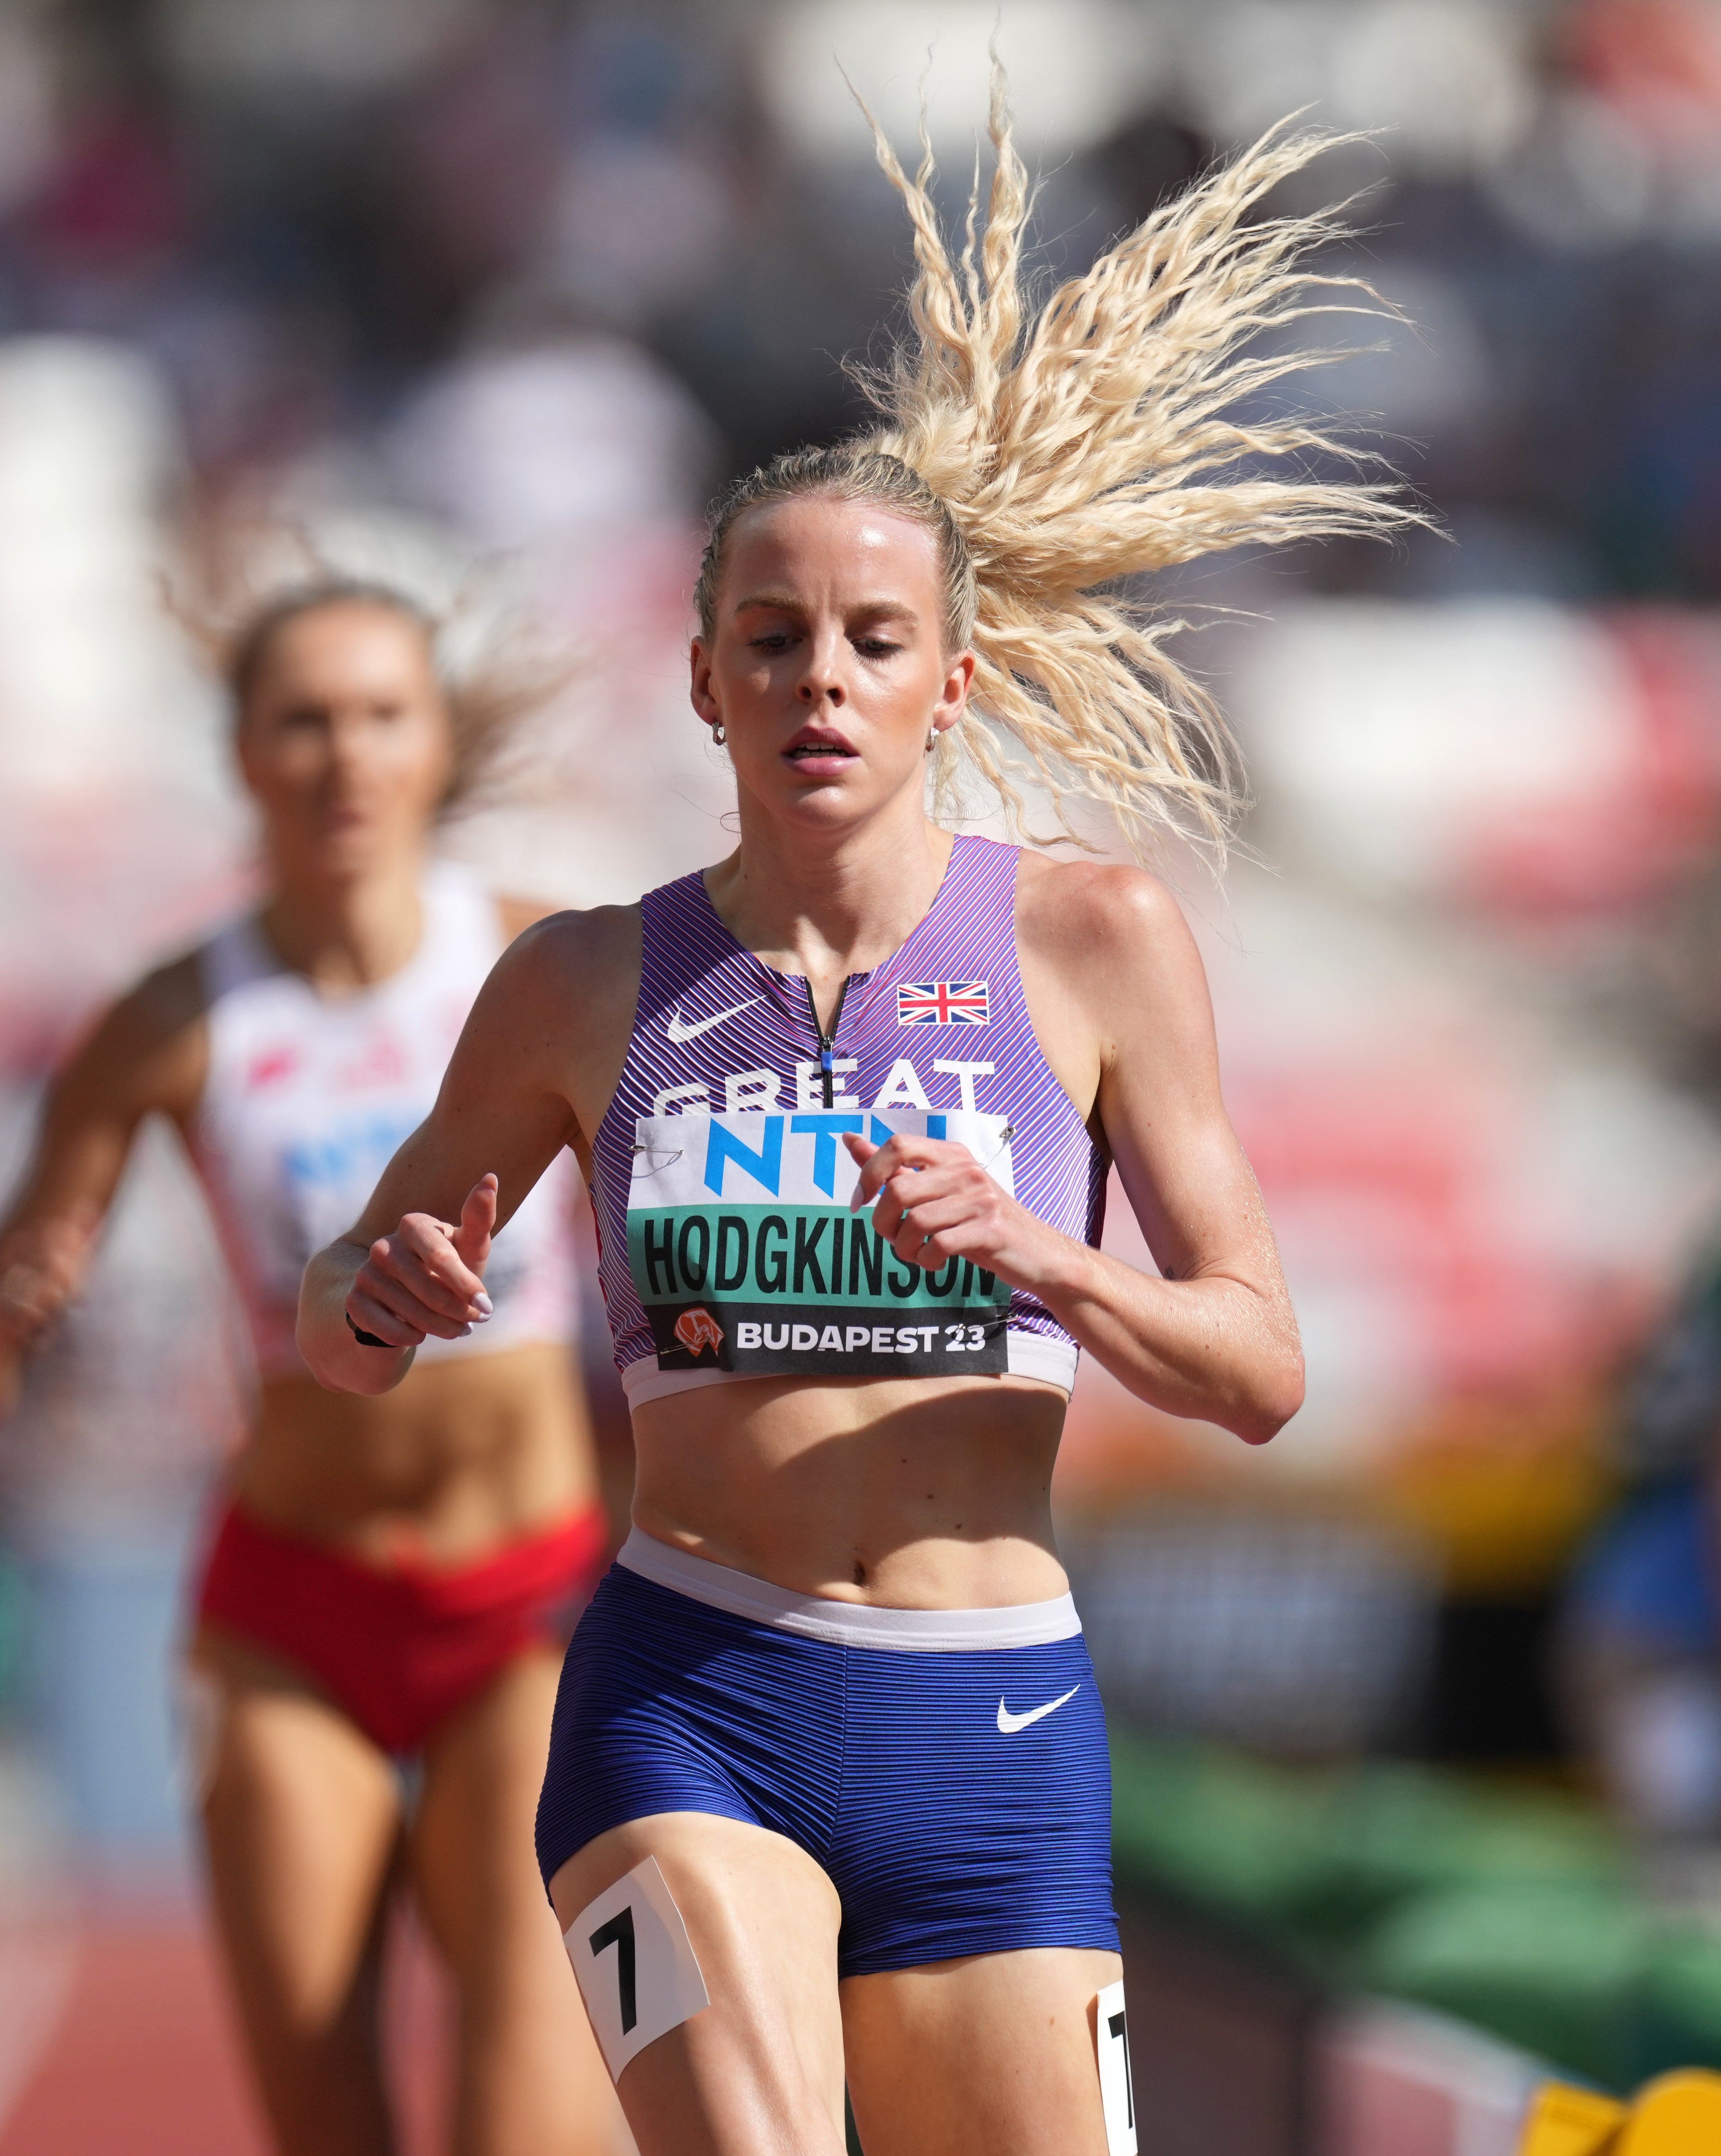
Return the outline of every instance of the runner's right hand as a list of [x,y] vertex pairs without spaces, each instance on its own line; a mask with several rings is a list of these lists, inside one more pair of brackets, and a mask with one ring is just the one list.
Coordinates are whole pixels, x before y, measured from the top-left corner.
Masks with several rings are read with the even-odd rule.
[[0,1341],[23,1345],[33,1339],[75,1294],[87,1269],[94,1235],[100,1219],[100,1209],[87,1199],[79,1201],[67,1212],[18,1229],[0,1243]]
[[11,1411],[21,1386],[24,1354],[81,1287],[92,1254],[102,1209],[89,1199],[80,1199],[67,1212],[18,1229],[0,1242],[0,1416]]
[[463,1337],[491,1316],[492,1303],[483,1286],[482,1273],[490,1252],[497,1208],[499,1181],[494,1173],[484,1176],[468,1194],[457,1224],[422,1213],[405,1215],[393,1233],[373,1242],[346,1299],[346,1312],[355,1327],[400,1348],[418,1346],[428,1335],[446,1339]]

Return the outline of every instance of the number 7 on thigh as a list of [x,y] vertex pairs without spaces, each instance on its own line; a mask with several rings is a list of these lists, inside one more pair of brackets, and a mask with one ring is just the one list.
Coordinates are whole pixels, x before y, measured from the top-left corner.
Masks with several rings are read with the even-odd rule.
[[798,1845],[768,1830],[714,1815],[658,1815],[606,1832],[568,1861],[552,1881],[552,1897],[587,2010],[643,2156],[683,2156],[752,2149],[765,2121],[794,2123],[796,2148],[813,2156],[838,2156],[842,2148],[843,2064],[835,1957],[840,1906],[829,1877]]
[[641,2050],[710,2006],[710,1996],[685,1923],[655,1857],[648,1856],[579,1912],[564,1935],[564,1943],[611,2077],[615,2081]]

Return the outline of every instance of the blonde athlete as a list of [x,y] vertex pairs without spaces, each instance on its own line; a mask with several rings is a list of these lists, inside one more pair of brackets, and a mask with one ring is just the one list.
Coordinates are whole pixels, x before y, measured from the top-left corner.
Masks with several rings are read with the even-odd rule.
[[[154,1111],[175,1121],[203,1181],[250,1326],[262,1382],[255,1420],[213,1527],[197,1592],[193,1666],[211,1724],[203,1816],[216,1909],[254,2064],[279,2147],[290,2156],[382,2156],[393,2147],[378,2033],[379,1958],[391,1887],[404,1866],[460,1996],[456,2145],[469,2156],[569,2156],[608,2148],[614,2106],[588,2036],[572,2022],[569,1977],[532,1861],[530,1836],[562,1642],[607,1547],[585,1405],[570,1354],[575,1301],[566,1182],[547,1178],[519,1209],[490,1270],[488,1322],[441,1341],[388,1399],[334,1399],[314,1383],[293,1343],[299,1279],[309,1251],[350,1214],[430,1103],[471,1002],[501,949],[542,909],[494,901],[464,871],[426,858],[431,825],[484,741],[482,700],[450,700],[434,665],[431,624],[392,591],[330,583],[301,588],[268,609],[239,640],[230,664],[242,771],[260,812],[270,890],[261,908],[141,983],[105,1016],[54,1086],[37,1152],[0,1245],[0,1364],[8,1365],[74,1288],[91,1233],[114,1194],[139,1119]],[[408,1813],[399,1766],[422,1768],[419,1799]]]
[[[957,836],[927,816],[928,773],[1003,778],[1006,752],[1142,820],[1182,819],[1218,836],[1226,803],[1217,715],[1107,583],[1243,542],[1379,528],[1401,516],[1362,486],[1302,476],[1323,444],[1293,420],[1227,421],[1225,410],[1298,362],[1239,348],[1318,299],[1296,261],[1327,223],[1263,218],[1261,199],[1317,146],[1271,141],[1149,222],[1029,319],[1020,292],[1025,180],[995,103],[998,168],[979,246],[952,266],[927,191],[885,158],[916,224],[915,338],[876,389],[886,424],[860,441],[783,458],[737,485],[716,516],[699,589],[692,701],[735,765],[742,836],[730,858],[629,906],[557,916],[514,946],[481,994],[431,1117],[400,1151],[358,1224],[307,1269],[300,1339],[325,1383],[378,1396],[480,1312],[491,1235],[566,1146],[587,1165],[601,1228],[606,1299],[639,1448],[634,1530],[568,1650],[537,1830],[540,1866],[644,2156],[838,2156],[845,2068],[867,2156],[1096,2156],[1133,2143],[1110,1879],[1104,1722],[1053,1537],[1048,1490],[1078,1348],[1088,1350],[1144,1402],[1266,1441],[1302,1400],[1298,1337],[1256,1185],[1225,1116],[1203,970],[1175,902],[1147,875]],[[1160,1268],[1144,1275],[1097,1250],[1104,1177],[1114,1164]]]

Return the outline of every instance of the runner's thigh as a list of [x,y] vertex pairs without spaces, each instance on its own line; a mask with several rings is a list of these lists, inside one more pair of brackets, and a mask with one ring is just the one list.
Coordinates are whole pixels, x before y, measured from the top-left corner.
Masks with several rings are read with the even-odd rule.
[[414,1879],[429,1928],[454,1970],[460,1994],[459,2145],[470,2151],[533,2149],[554,2156],[615,2147],[620,2130],[614,2093],[589,2028],[533,1856],[532,1821],[542,1773],[559,1660],[543,1650],[521,1656],[437,1732],[425,1751],[424,1787],[409,1838]]
[[389,2146],[378,2043],[377,2015],[383,1916],[400,1837],[400,1800],[393,1765],[339,1711],[244,1649],[203,1637],[193,1650],[193,1670],[208,1711],[203,1816],[213,1898],[254,2066],[280,2146],[328,2156]]
[[645,2046],[622,2070],[618,2092],[643,2156],[842,2156],[844,2062],[835,1965],[840,1905],[828,1876],[798,1845],[775,1833],[721,1815],[686,1812],[656,1815],[609,1830],[587,1844],[558,1869],[551,1887],[558,1920],[565,1931],[598,1896],[647,1858],[655,1858],[686,1929],[711,2004]]
[[1093,2030],[1093,2005],[1098,1992],[1123,1974],[1117,1954],[1087,1948],[1036,1948],[933,1963],[917,1969],[849,1977],[841,1987],[850,2087],[858,2130],[867,2156],[1107,2156]]

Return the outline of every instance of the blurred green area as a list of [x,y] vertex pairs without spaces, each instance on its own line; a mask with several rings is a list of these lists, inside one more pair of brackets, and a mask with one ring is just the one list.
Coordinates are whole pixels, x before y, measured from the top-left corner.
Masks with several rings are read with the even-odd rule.
[[1374,1994],[1411,2002],[1462,2018],[1570,2073],[1621,2091],[1678,2065],[1721,2067],[1721,1933],[1654,1907],[1638,1887],[1626,1842],[1600,1810],[1580,1798],[1490,1787],[1434,1769],[1381,1763],[1322,1772],[1278,1766],[1219,1748],[1112,1731],[1114,1834],[1119,1896],[1169,1892],[1241,1931],[1333,1993]]
[[3,1551],[0,1551],[0,1719],[17,1708],[23,1688],[26,1618],[24,1580],[19,1567]]

